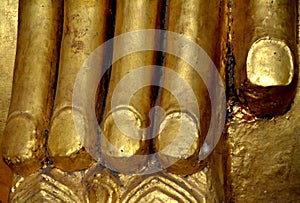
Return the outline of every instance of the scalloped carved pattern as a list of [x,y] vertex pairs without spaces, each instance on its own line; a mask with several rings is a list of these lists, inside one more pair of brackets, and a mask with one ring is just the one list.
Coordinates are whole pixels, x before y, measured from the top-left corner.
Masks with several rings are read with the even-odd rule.
[[120,198],[119,191],[120,189],[115,178],[107,172],[103,171],[102,173],[95,174],[89,177],[88,180],[88,191],[89,201],[92,203],[118,203],[119,201],[119,196]]
[[190,202],[194,203],[201,202],[205,202],[204,198],[198,198],[191,192],[193,188],[189,188],[184,184],[179,184],[165,177],[154,176],[145,179],[135,187],[131,190],[124,194],[122,198],[122,202],[162,202],[166,203],[181,202]]
[[39,174],[35,174],[25,177],[27,178],[20,177],[19,179],[11,191],[10,202],[21,202],[19,203],[28,202],[83,202],[84,200],[76,194],[68,187],[60,182],[45,174],[41,174],[37,173]]

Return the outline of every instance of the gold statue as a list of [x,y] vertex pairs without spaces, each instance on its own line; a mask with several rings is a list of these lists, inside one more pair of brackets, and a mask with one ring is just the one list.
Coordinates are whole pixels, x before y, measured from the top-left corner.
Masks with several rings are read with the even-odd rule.
[[[21,0],[18,4],[18,29],[17,40],[11,40],[11,44],[16,44],[16,52],[14,69],[3,69],[6,74],[13,73],[13,80],[0,76],[3,81],[0,87],[6,90],[10,88],[6,83],[12,83],[12,94],[8,113],[5,106],[1,107],[1,116],[8,114],[2,139],[2,152],[3,158],[14,174],[9,197],[9,202],[58,202],[216,202],[299,201],[300,192],[300,121],[298,69],[299,37],[298,2],[294,0],[224,0],[205,1],[201,0],[123,0],[119,1],[99,0],[65,0],[47,1]],[[6,4],[9,9],[17,11],[16,4]],[[95,73],[85,78],[91,68],[96,68]],[[84,89],[75,89],[79,79]],[[113,66],[104,73],[103,64]],[[225,103],[225,92],[227,100],[227,115]],[[12,36],[17,31],[9,31]],[[86,108],[91,102],[94,106]],[[193,91],[193,97],[187,96]],[[196,61],[201,54],[201,61]]]

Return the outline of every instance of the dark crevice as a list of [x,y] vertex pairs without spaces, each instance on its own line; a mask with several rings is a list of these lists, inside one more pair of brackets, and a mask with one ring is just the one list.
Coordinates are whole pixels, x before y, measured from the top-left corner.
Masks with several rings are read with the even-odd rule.
[[[99,73],[103,75],[98,85],[97,91],[96,94],[96,101],[95,110],[98,123],[101,127],[101,124],[104,118],[105,111],[108,92],[111,75],[112,62],[113,56],[113,46],[109,47],[106,46],[105,54],[103,56],[99,56],[99,57],[103,57],[103,62],[102,66],[105,71],[105,67],[110,67],[103,73],[104,72]],[[108,17],[106,24],[107,32],[105,33],[107,37],[106,40],[110,40],[114,37],[115,27],[116,5],[116,0],[112,0],[114,1],[110,1]],[[101,144],[101,131],[98,131],[98,135],[97,144],[99,156],[101,157],[101,152],[100,148]]]
[[234,113],[233,108],[239,102],[238,98],[237,93],[234,82],[234,69],[236,64],[234,54],[231,47],[230,42],[227,43],[226,63],[226,87],[226,92],[227,106],[227,110],[226,121],[227,123],[231,121],[232,120],[234,116],[233,113]]
[[[159,85],[154,87],[153,87],[152,91],[154,96],[152,106],[160,106],[161,96],[161,89],[160,87],[162,83],[162,78],[163,74],[162,70],[156,70],[154,74],[153,80],[157,80],[153,83]],[[153,123],[152,122],[152,127],[150,130],[150,134],[153,139],[150,139],[150,149],[149,153],[152,154],[156,153],[155,144],[155,138],[158,132],[159,126],[159,122],[157,122],[159,111],[158,113],[156,108],[153,114],[152,114],[150,119]],[[167,30],[167,26],[168,4],[168,0],[164,0],[160,6],[160,17],[158,18],[159,24],[158,28],[161,30]],[[156,64],[160,66],[164,66],[165,57],[165,53],[160,51],[158,51],[156,55],[157,61],[156,59]],[[158,49],[163,51],[166,43],[164,34],[160,34],[158,39],[160,43],[156,43],[160,46]]]
[[227,8],[224,17],[227,17],[227,33],[226,46],[227,50],[225,60],[225,69],[226,91],[227,108],[226,115],[226,123],[224,131],[225,131],[224,136],[225,147],[223,148],[224,152],[223,161],[224,170],[223,168],[224,178],[224,186],[225,202],[231,202],[231,196],[232,192],[231,185],[231,177],[227,175],[230,173],[230,165],[227,163],[230,163],[230,155],[229,157],[230,152],[229,147],[227,141],[229,123],[234,117],[234,106],[239,102],[236,88],[235,87],[234,75],[236,63],[234,54],[233,49],[231,45],[232,33],[232,25],[233,19],[232,14],[233,4],[232,0],[226,0],[227,5],[223,5]]
[[50,131],[46,130],[44,132],[45,140],[45,144],[46,142],[45,147],[46,153],[45,151],[46,156],[46,160],[45,161],[46,165],[50,165],[54,162],[51,161],[48,149],[48,144],[47,146],[48,140],[49,132]]
[[233,114],[234,112],[233,107],[239,103],[237,92],[235,85],[235,75],[234,77],[236,63],[233,49],[231,45],[232,31],[232,27],[233,19],[232,15],[233,1],[229,0],[226,5],[228,10],[228,13],[226,14],[228,18],[227,27],[227,41],[226,46],[227,50],[226,57],[225,69],[226,87],[227,110],[226,121],[228,123],[232,120],[234,116]]
[[48,147],[48,136],[51,123],[51,119],[53,112],[54,108],[54,104],[57,86],[59,70],[60,56],[63,31],[64,19],[64,1],[62,1],[57,9],[60,11],[58,19],[60,19],[59,23],[58,21],[59,26],[58,26],[56,35],[57,37],[56,47],[57,51],[56,60],[56,66],[55,71],[51,72],[50,77],[50,91],[48,97],[47,105],[49,105],[50,112],[49,112],[47,116],[49,116],[49,122],[48,122],[45,130],[43,131],[45,140],[45,150],[46,158],[45,162],[47,166],[52,164],[52,162],[50,158]]
[[[106,70],[106,71],[103,75],[98,86],[97,93],[97,99],[95,112],[96,112],[99,125],[101,123],[104,116],[105,110],[105,106],[107,98],[107,94],[108,92],[111,73],[111,69],[112,65]],[[107,31],[106,36],[108,36],[106,40],[111,40],[114,36],[115,25],[116,5],[116,0],[112,0],[114,1],[110,1],[109,10],[109,16],[106,23],[107,23]],[[104,56],[101,56],[104,60],[102,67],[107,67],[108,64],[112,64],[112,60],[113,54],[113,47],[108,47],[106,48],[111,48],[111,50],[106,50]]]

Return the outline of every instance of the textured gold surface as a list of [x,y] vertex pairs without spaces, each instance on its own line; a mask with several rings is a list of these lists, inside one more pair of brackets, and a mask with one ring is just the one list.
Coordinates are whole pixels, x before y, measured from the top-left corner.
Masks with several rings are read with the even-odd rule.
[[120,202],[120,188],[119,181],[117,178],[110,174],[109,170],[105,169],[99,171],[96,166],[90,170],[89,169],[85,178],[87,181],[88,188],[87,186],[89,200],[91,203],[102,202]]
[[286,86],[290,84],[294,76],[294,57],[289,48],[284,41],[277,39],[266,37],[254,42],[249,51],[246,64],[247,77],[251,83],[256,85],[265,87],[272,86]]
[[[122,78],[131,71],[142,66],[153,65],[157,61],[155,51],[144,51],[130,54],[115,62],[112,67],[111,77],[106,104],[104,118],[102,126],[103,134],[112,146],[117,149],[118,153],[111,153],[111,148],[102,139],[101,144],[101,150],[104,160],[112,167],[125,172],[126,171],[141,170],[145,166],[146,158],[138,159],[136,155],[144,155],[149,153],[149,142],[145,140],[148,132],[144,129],[149,126],[150,122],[148,115],[154,98],[153,92],[151,87],[144,87],[134,94],[129,103],[123,102],[123,100],[119,101],[119,106],[111,106],[112,97],[116,87]],[[144,29],[152,29],[159,28],[161,0],[145,0],[135,1],[125,0],[123,1],[117,1],[116,15],[115,36],[128,32]],[[146,39],[142,36],[139,38],[133,38],[125,45],[133,48],[146,42],[152,44],[154,49],[154,43],[155,37]],[[135,77],[133,83],[140,83],[145,80],[150,82],[154,76],[148,75],[145,77]],[[112,115],[119,115],[122,119],[121,126],[117,126],[113,119]],[[117,93],[124,98],[128,97],[126,92],[127,88],[133,88],[129,84],[128,87],[122,89]],[[119,54],[118,50],[122,51],[124,49],[116,46],[114,48],[114,58]],[[128,135],[118,127],[122,127],[134,133]],[[126,122],[133,122],[134,125],[128,125]],[[131,126],[133,129],[127,129]],[[134,138],[129,136],[136,136]]]
[[[198,127],[198,120],[194,119],[186,113],[172,113],[167,115],[161,124],[161,129],[158,136],[156,140],[156,149],[161,153],[158,155],[161,164],[164,168],[168,167],[168,170],[178,174],[191,174],[199,170],[199,166],[198,157],[201,145],[199,144],[203,142],[200,138]],[[173,135],[176,135],[175,139]]]
[[[88,1],[65,1],[64,6],[64,24],[59,69],[57,87],[53,112],[49,134],[48,147],[51,159],[56,167],[69,171],[79,170],[87,167],[91,164],[92,159],[85,149],[83,148],[83,144],[76,130],[73,119],[72,112],[72,95],[76,77],[85,60],[91,52],[103,43],[107,38],[108,30],[108,23],[109,1],[101,1],[92,0]],[[83,121],[82,126],[87,124],[86,118],[82,116]],[[84,110],[78,109],[79,114]],[[87,132],[93,134],[92,129]]]
[[[175,71],[182,78],[186,81],[192,90],[196,97],[199,109],[194,110],[194,112],[188,112],[182,116],[179,115],[177,119],[173,119],[180,112],[186,111],[186,109],[180,109],[177,99],[168,91],[162,89],[160,106],[164,109],[167,115],[159,128],[165,127],[166,122],[166,129],[161,129],[156,141],[157,150],[162,151],[159,155],[161,164],[164,165],[172,160],[179,160],[168,169],[172,172],[182,174],[190,174],[197,171],[200,166],[198,159],[199,150],[203,143],[205,137],[208,131],[211,114],[210,115],[211,108],[207,88],[199,74],[183,60],[170,54],[166,54],[165,66]],[[220,64],[219,58],[220,54],[221,47],[216,42],[220,39],[220,35],[215,33],[220,33],[219,18],[221,14],[219,9],[221,5],[219,1],[193,1],[169,0],[167,30],[181,34],[198,44],[211,58],[217,65]],[[177,80],[164,74],[162,81],[163,86],[176,87]],[[170,148],[169,150],[163,150],[176,138],[177,140],[177,147]],[[188,137],[193,140],[191,146],[178,145],[178,143],[188,143]],[[185,131],[179,136],[177,136],[181,124]],[[188,50],[186,54],[182,51],[181,55],[192,55],[193,50]],[[167,41],[166,47],[172,47],[174,42]],[[206,67],[199,67],[205,69],[212,70]],[[200,115],[197,115],[196,111],[200,112]],[[210,24],[206,24],[209,20]],[[186,119],[179,119],[180,117]]]
[[[131,191],[124,195],[124,202],[177,202],[183,200],[189,202],[193,202],[195,203],[201,201],[201,199],[197,199],[194,194],[189,192],[185,181],[183,179],[176,177],[175,182],[171,177],[165,176],[167,177],[162,176],[158,176],[146,177],[139,183],[137,187],[133,188]],[[177,184],[181,180],[182,185]]]
[[84,183],[81,181],[83,176],[81,172],[75,172],[71,174],[68,174],[58,169],[44,169],[25,177],[19,176],[14,176],[14,185],[11,190],[10,202],[70,202],[79,202],[83,203],[86,202],[87,194],[84,189],[85,187]]
[[97,166],[93,166],[84,171],[78,172],[67,173],[57,169],[49,168],[43,169],[28,176],[24,177],[18,175],[14,177],[13,187],[11,189],[10,202],[84,202],[136,202],[159,202],[163,201],[168,202],[219,202],[223,199],[218,199],[222,192],[215,190],[211,184],[217,183],[211,177],[210,167],[209,165],[201,171],[189,176],[181,176],[163,172],[158,173],[151,175],[139,176],[141,175],[131,175],[113,174],[108,170]]
[[3,137],[2,149],[5,160],[12,169],[17,173],[30,173],[40,168],[45,157],[45,131],[48,127],[50,114],[53,99],[53,90],[58,54],[58,43],[61,13],[61,1],[54,2],[44,1],[37,2],[33,1],[21,1],[19,15],[20,20],[18,30],[18,37],[12,94],[9,113]]
[[234,75],[236,86],[241,101],[247,104],[252,112],[259,116],[270,115],[276,115],[285,113],[292,101],[295,91],[296,81],[296,77],[292,77],[298,72],[296,56],[296,39],[297,11],[296,0],[288,1],[281,0],[277,1],[260,0],[254,1],[236,1],[232,0],[232,17],[233,21],[232,26],[232,46],[236,60],[235,74]]
[[239,120],[231,123],[228,132],[228,144],[230,157],[228,161],[228,179],[230,183],[231,190],[228,194],[233,202],[273,201],[281,202],[290,201],[294,202],[299,201],[300,182],[299,157],[300,150],[299,129],[300,118],[299,117],[299,94],[298,94],[290,112],[283,116],[277,117],[269,121],[263,120],[259,120],[249,123]]
[[[236,59],[237,68],[235,76],[239,82],[247,68],[253,69],[246,73],[256,70],[255,77],[265,77],[270,78],[262,83],[250,76],[250,83],[263,86],[263,89],[253,85],[244,87],[241,91],[246,91],[259,92],[256,102],[247,100],[250,107],[260,113],[282,113],[292,101],[293,91],[297,92],[290,110],[284,115],[274,117],[270,120],[254,118],[242,108],[242,116],[237,114],[233,121],[229,123],[227,145],[228,143],[227,178],[227,200],[233,202],[300,202],[300,163],[299,159],[300,149],[300,119],[299,114],[300,90],[299,81],[297,88],[291,84],[290,77],[297,78],[299,59],[296,58],[296,12],[296,1],[233,1],[232,12],[233,23],[232,32],[232,44]],[[250,56],[253,60],[246,66],[247,53],[252,45]],[[255,44],[255,40],[268,36],[261,44]],[[250,16],[245,24],[243,16]],[[280,59],[273,55],[275,53],[281,55]],[[274,99],[270,101],[265,99],[267,97]],[[266,65],[259,69],[255,68]],[[278,102],[283,100],[283,103]]]
[[[0,67],[0,147],[4,128],[8,113],[10,101],[12,84],[14,64],[16,49],[17,31],[18,9],[18,1],[10,1],[6,0],[1,2],[2,5],[0,9]],[[3,202],[7,202],[8,198],[8,194],[11,186],[11,182],[12,174],[10,170],[7,165],[3,162],[2,157],[2,150],[0,150],[0,200]]]
[[[184,167],[195,173],[188,175],[177,175],[166,170],[152,175],[129,175],[113,172],[100,166],[90,165],[91,160],[79,141],[71,119],[71,94],[74,80],[82,61],[98,44],[92,44],[86,52],[82,51],[80,39],[85,32],[85,19],[92,17],[82,11],[98,10],[94,8],[100,1],[65,1],[65,12],[77,13],[82,8],[80,15],[73,15],[78,21],[70,24],[65,22],[64,31],[70,30],[69,36],[65,33],[65,45],[62,49],[60,70],[58,78],[57,101],[55,108],[57,114],[53,113],[52,139],[49,143],[52,148],[51,157],[54,161],[54,166],[45,167],[28,176],[15,175],[10,197],[10,202],[182,202],[225,202],[224,191],[226,195],[226,202],[300,202],[300,138],[299,134],[300,130],[300,83],[295,86],[297,80],[299,59],[296,54],[295,1],[260,0],[256,1],[230,1],[224,12],[223,1],[193,1],[193,3],[174,0],[168,7],[174,16],[185,16],[174,18],[174,26],[178,25],[179,33],[186,34],[191,39],[201,44],[216,63],[223,77],[225,73],[225,36],[223,32],[228,31],[228,39],[234,51],[237,65],[234,75],[238,91],[250,90],[255,93],[259,92],[261,97],[249,102],[251,109],[256,109],[258,115],[283,113],[289,104],[294,101],[287,113],[281,116],[269,117],[270,120],[259,118],[248,112],[247,103],[242,105],[238,102],[232,107],[234,112],[231,122],[227,126],[227,138],[221,139],[210,157],[205,162],[201,170],[186,165],[196,162],[182,159],[184,163],[173,172],[182,173]],[[114,113],[125,122],[133,122],[139,127],[147,127],[149,118],[140,115],[147,115],[151,104],[149,96],[153,93],[145,87],[131,101],[132,108],[108,109],[106,115]],[[143,5],[139,5],[140,11],[126,12],[117,14],[122,25],[116,25],[116,31],[123,32],[121,28],[127,31],[127,26],[137,28],[153,23],[151,19],[159,15],[157,9],[149,9],[152,11],[143,12]],[[151,51],[128,55],[116,63],[122,71],[115,71],[111,80],[112,88],[117,82],[112,78],[120,79],[129,69],[143,65],[152,64],[155,55]],[[194,135],[200,137],[194,121],[187,114],[175,114],[166,118],[168,126],[165,130],[171,133],[178,127],[176,117],[186,117]],[[122,137],[114,136],[116,147],[127,141],[126,152],[116,157],[123,157],[128,154],[140,153],[147,145],[134,145]],[[266,69],[269,73],[259,72],[259,76],[269,78],[263,87],[251,73]],[[283,105],[274,107],[267,102],[266,97],[271,97],[278,101],[283,100]],[[107,130],[120,134],[117,129],[109,127],[114,124],[107,115]],[[187,79],[198,88],[199,80],[188,76]],[[186,68],[187,64],[174,59],[174,67],[181,65]],[[247,77],[252,85],[244,87],[241,81]],[[274,49],[283,57],[279,58],[268,53]],[[202,17],[206,20],[196,29],[194,22],[202,22]],[[159,8],[157,1],[151,1],[151,7]],[[165,98],[165,104],[174,99],[170,96]],[[254,64],[258,62],[263,67],[258,70]],[[84,38],[84,45],[94,40]],[[13,144],[20,144],[22,140],[14,139]],[[208,36],[194,37],[199,33],[205,35],[208,31]],[[125,0],[117,6],[126,7]],[[168,139],[163,139],[156,144],[163,144]],[[4,84],[6,90],[10,89],[10,84]],[[193,146],[195,152],[201,142]],[[170,106],[177,108],[176,100]],[[73,38],[76,42],[74,46],[70,45]],[[27,120],[21,124],[32,125]],[[9,49],[1,43],[1,49]],[[74,69],[69,66],[75,66],[74,73],[68,72]],[[81,31],[74,32],[78,25]],[[179,9],[176,4],[185,5]],[[132,21],[126,21],[127,14]],[[222,22],[219,31],[218,21]],[[224,164],[222,155],[227,158]],[[264,42],[257,45],[259,39]],[[297,92],[293,101],[293,92]],[[0,98],[9,98],[8,94]],[[76,169],[76,172],[64,172]],[[134,1],[127,1],[133,6]],[[202,97],[198,102],[205,102]],[[201,134],[204,129],[201,123]],[[168,153],[177,156],[179,153]],[[266,49],[262,54],[258,51]],[[89,166],[86,170],[78,170]],[[223,146],[228,146],[227,152]],[[271,42],[273,46],[266,46]],[[41,87],[37,81],[33,82]],[[193,149],[189,154],[194,154]],[[201,13],[197,18],[197,12]],[[64,170],[53,168],[59,167]],[[137,14],[136,18],[131,17]],[[125,16],[122,20],[120,16]],[[87,159],[83,155],[87,155]]]

